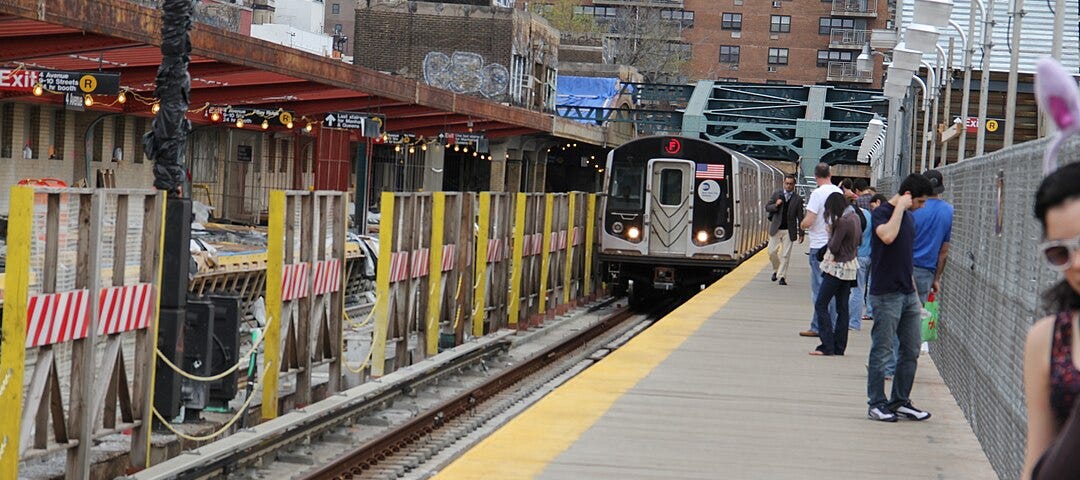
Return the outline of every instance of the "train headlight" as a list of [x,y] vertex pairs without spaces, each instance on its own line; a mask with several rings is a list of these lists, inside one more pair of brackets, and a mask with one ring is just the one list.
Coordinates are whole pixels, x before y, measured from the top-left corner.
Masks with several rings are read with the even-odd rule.
[[612,232],[616,234],[620,234],[623,232],[624,228],[623,224],[617,221],[612,224],[611,229],[612,227]]
[[714,230],[714,234],[717,239],[719,239],[723,238],[726,234],[726,230],[722,227],[716,227]]
[[635,241],[640,238],[641,232],[639,228],[635,226],[631,226],[627,231],[627,237],[631,240]]
[[704,230],[701,230],[696,233],[696,241],[700,244],[704,244],[708,242],[709,236],[708,232]]

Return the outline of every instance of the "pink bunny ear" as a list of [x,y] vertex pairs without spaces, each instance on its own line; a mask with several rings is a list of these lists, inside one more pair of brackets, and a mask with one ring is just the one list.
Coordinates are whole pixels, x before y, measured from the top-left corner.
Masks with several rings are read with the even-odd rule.
[[1057,167],[1057,153],[1066,138],[1080,130],[1080,92],[1075,81],[1055,59],[1047,57],[1038,60],[1035,84],[1036,98],[1040,109],[1046,112],[1055,123],[1059,130],[1057,137],[1048,147],[1044,156],[1044,173],[1049,173]]

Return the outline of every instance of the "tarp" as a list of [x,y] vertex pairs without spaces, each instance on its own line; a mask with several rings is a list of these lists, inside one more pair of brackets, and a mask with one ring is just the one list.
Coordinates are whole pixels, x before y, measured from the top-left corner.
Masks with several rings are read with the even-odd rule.
[[[557,102],[559,115],[573,117],[579,115],[572,112],[569,106],[592,107],[608,107],[619,91],[619,78],[613,78],[569,76],[559,75],[557,89]],[[576,120],[583,123],[594,123],[587,120]]]

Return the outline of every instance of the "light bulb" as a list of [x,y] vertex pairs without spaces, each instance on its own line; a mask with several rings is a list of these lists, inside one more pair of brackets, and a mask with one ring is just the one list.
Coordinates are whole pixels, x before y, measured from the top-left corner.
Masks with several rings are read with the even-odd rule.
[[311,133],[310,132],[312,131],[313,127],[313,126],[309,121],[304,128],[305,132]]
[[410,146],[408,150],[408,153],[413,154],[415,153],[415,148],[411,146]]
[[213,122],[217,122],[221,120],[221,117],[219,112],[216,111],[211,113],[210,117]]
[[292,129],[294,125],[292,121],[290,121],[285,124],[286,128],[291,129]]
[[153,102],[151,109],[152,113],[157,114],[160,109],[160,104],[156,102],[154,104]]
[[395,149],[394,147],[395,152],[400,152],[401,150],[401,149],[400,145],[395,145]]
[[261,124],[261,128],[264,130],[268,129],[269,128],[269,124],[267,120],[264,119]]
[[383,142],[386,142],[388,139],[388,135],[385,133],[383,133],[381,138]]
[[421,149],[422,151],[426,151],[427,149],[427,145],[426,143],[421,145]]
[[478,154],[475,150],[473,153],[474,158],[475,157],[479,156],[478,155]]
[[86,107],[91,107],[94,103],[93,97],[89,94],[85,94],[84,97],[83,102]]
[[126,94],[123,90],[118,94],[117,101],[122,104],[126,103]]
[[454,146],[454,150],[455,152],[459,152],[460,150],[460,146],[456,144]]
[[244,118],[238,118],[235,123],[236,127],[239,128],[243,128],[245,123],[243,119]]
[[467,146],[463,147],[463,153],[468,153],[468,147]]
[[40,83],[38,83],[34,85],[33,90],[33,95],[35,96],[39,96],[43,95],[44,91],[44,90]]

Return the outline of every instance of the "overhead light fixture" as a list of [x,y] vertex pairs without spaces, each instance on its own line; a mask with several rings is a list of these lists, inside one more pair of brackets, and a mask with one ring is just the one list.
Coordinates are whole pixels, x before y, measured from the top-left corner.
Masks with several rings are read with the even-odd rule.
[[401,146],[397,144],[395,144],[394,151],[396,152],[400,152],[401,150]]
[[906,43],[900,43],[893,49],[891,68],[894,67],[914,71],[918,69],[924,53],[921,51],[908,48]]
[[36,83],[33,88],[33,95],[36,96],[42,96],[44,92],[44,90],[41,84],[40,83]]
[[459,152],[460,150],[460,146],[456,144],[454,146],[454,150],[455,152]]
[[160,105],[158,102],[154,102],[152,105],[151,110],[153,114],[154,114],[158,113],[160,109]]
[[913,23],[907,26],[904,35],[904,42],[907,47],[924,53],[934,51],[939,38],[940,34],[936,26],[917,23]]
[[294,127],[294,123],[291,121],[290,121],[285,124],[286,128],[291,129]]
[[235,126],[238,128],[243,128],[245,123],[243,118],[238,118],[235,123]]
[[410,146],[408,150],[408,153],[413,154],[415,153],[415,147],[411,146]]
[[122,91],[118,94],[117,101],[122,104],[126,103],[126,91]]
[[463,148],[463,152],[466,153],[468,153],[468,146],[464,146]]
[[260,125],[263,130],[267,130],[269,128],[269,124],[267,120],[264,119],[261,123],[261,125]]
[[218,122],[221,120],[221,116],[219,112],[215,111],[210,114],[210,118],[212,122]]
[[953,0],[914,0],[914,7],[913,22],[919,24],[924,24],[939,27],[948,27],[953,7]]
[[313,129],[313,127],[312,123],[308,122],[304,128],[305,132],[306,132],[310,133]]
[[89,94],[85,94],[83,100],[84,105],[87,107],[91,107],[94,103],[93,97]]
[[425,143],[421,145],[421,149],[422,151],[426,151],[427,149],[428,148],[426,143]]

